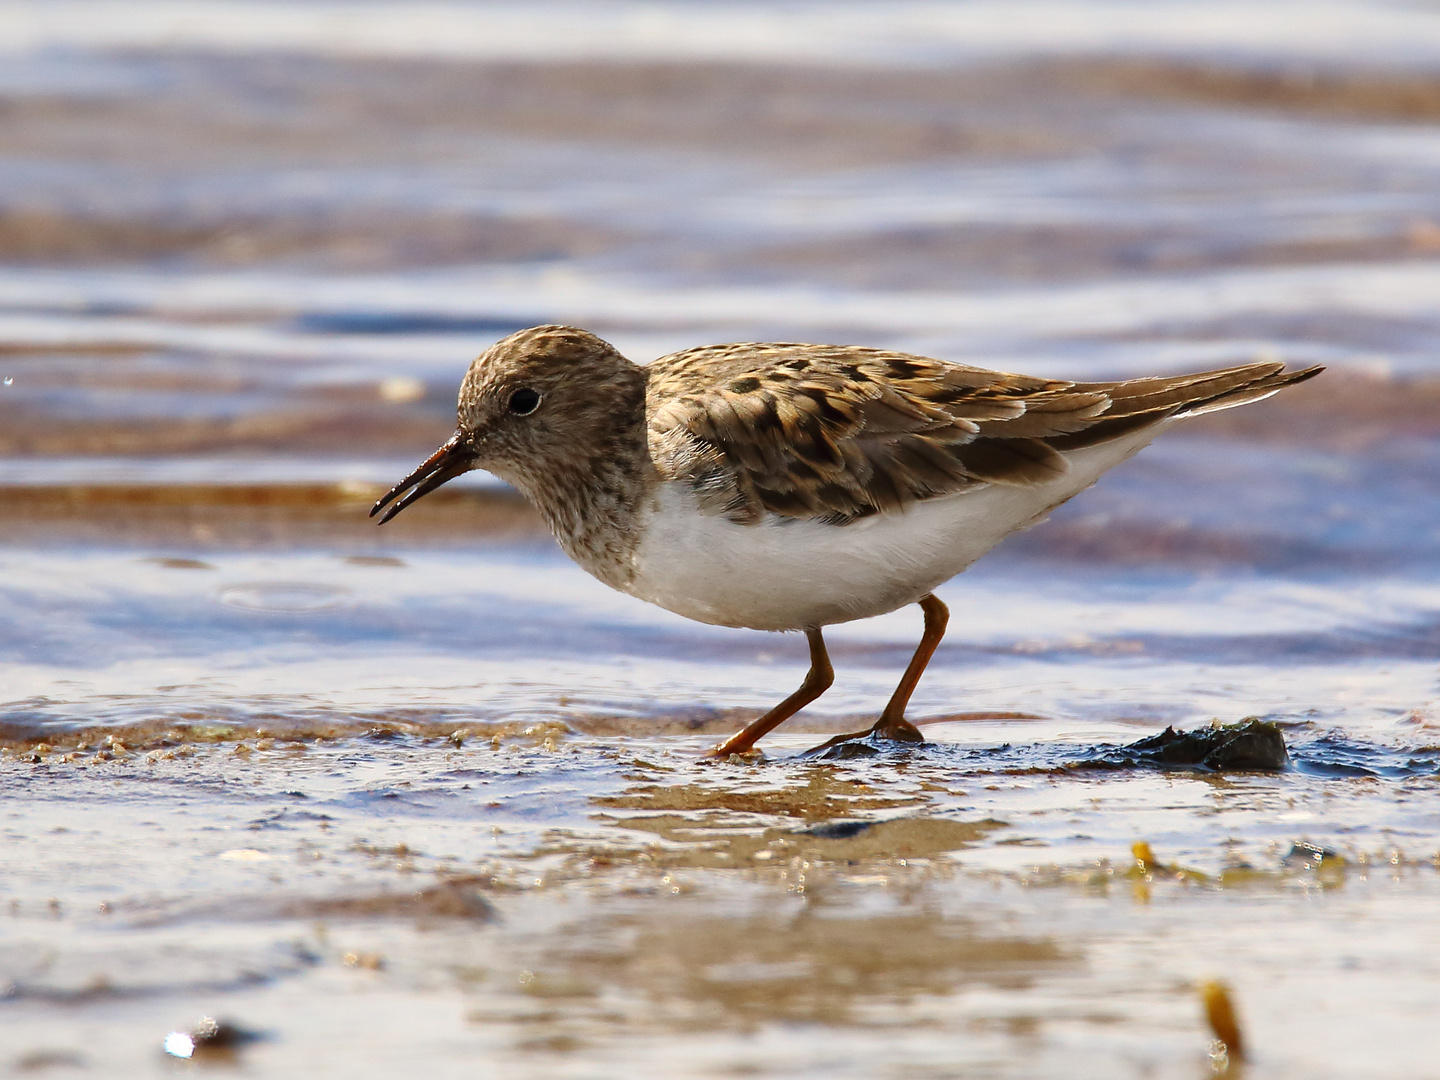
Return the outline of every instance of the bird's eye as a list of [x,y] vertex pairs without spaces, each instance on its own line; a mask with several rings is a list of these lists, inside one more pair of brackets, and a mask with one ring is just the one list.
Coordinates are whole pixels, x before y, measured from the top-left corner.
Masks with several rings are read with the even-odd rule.
[[511,413],[522,416],[531,414],[538,408],[541,402],[541,395],[532,388],[522,388],[513,392],[508,401],[508,408]]

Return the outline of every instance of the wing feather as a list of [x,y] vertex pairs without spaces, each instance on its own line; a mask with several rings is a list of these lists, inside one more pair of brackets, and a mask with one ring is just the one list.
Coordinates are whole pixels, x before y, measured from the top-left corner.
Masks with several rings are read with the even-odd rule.
[[661,479],[686,481],[696,490],[702,509],[744,524],[758,524],[767,514],[842,524],[877,513],[896,513],[916,502],[987,484],[1025,486],[1052,483],[1067,472],[1066,454],[1185,415],[1257,400],[1319,371],[1284,372],[1281,363],[1265,362],[1194,374],[1103,383],[1076,383],[1010,374],[883,350],[784,343],[740,343],[694,349],[664,357],[649,365],[647,410],[651,456]]

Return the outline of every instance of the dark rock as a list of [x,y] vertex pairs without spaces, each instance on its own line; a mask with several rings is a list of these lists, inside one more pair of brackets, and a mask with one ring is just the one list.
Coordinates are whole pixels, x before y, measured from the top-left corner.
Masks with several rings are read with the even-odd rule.
[[1283,737],[1277,725],[1252,718],[1238,723],[1182,732],[1168,726],[1164,732],[1122,747],[1118,753],[1126,755],[1132,764],[1152,764],[1164,766],[1199,768],[1215,771],[1280,771],[1289,767],[1290,761]]

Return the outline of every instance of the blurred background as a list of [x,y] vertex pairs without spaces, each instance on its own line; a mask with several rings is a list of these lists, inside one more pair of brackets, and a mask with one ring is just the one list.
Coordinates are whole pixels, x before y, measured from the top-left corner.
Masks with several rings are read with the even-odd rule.
[[[265,1076],[507,1076],[1177,1077],[1217,1076],[1192,988],[1217,973],[1236,985],[1257,1079],[1434,1076],[1440,858],[1440,5],[1419,0],[493,0],[0,0],[0,791],[0,1073],[165,1077],[164,1032],[215,1014],[266,1036],[240,1053]],[[708,342],[775,339],[882,346],[1027,373],[1083,378],[1169,373],[1271,357],[1330,370],[1265,402],[1188,422],[939,591],[955,614],[910,708],[932,745],[899,758],[818,766],[789,756],[881,708],[919,637],[915,609],[828,630],[836,687],[764,744],[775,759],[755,766],[698,764],[703,749],[794,689],[806,662],[801,639],[699,626],[609,591],[566,561],[519,498],[480,473],[448,486],[380,529],[365,511],[453,430],[456,388],[470,360],[504,334],[543,321],[586,326],[638,361]],[[1113,748],[1164,730],[1250,716],[1279,725],[1295,768],[1277,775],[1148,770]]]
[[[1162,543],[1204,546],[1196,528],[1229,530],[1232,546],[1259,529],[1294,556],[1362,541],[1388,559],[1438,544],[1431,519],[1416,524],[1385,499],[1368,526],[1330,497],[1300,495],[1305,462],[1228,442],[1238,430],[1258,444],[1374,450],[1436,464],[1433,448],[1397,447],[1396,437],[1431,433],[1440,401],[1430,381],[1440,320],[1440,17],[1425,5],[1356,0],[1311,3],[1113,2],[628,2],[450,3],[54,0],[0,5],[0,465],[10,536],[26,530],[112,537],[160,527],[172,543],[250,543],[312,527],[315,514],[362,546],[377,535],[352,512],[318,505],[388,487],[448,431],[457,381],[471,358],[512,329],[549,320],[587,326],[639,361],[689,345],[747,338],[866,343],[1041,374],[1093,376],[1166,372],[1268,356],[1336,367],[1329,378],[1274,405],[1212,421],[1228,466],[1259,484],[1284,471],[1289,522],[1173,522]],[[390,527],[414,543],[434,538],[447,504],[441,497]],[[1135,521],[1153,547],[1163,522]]]

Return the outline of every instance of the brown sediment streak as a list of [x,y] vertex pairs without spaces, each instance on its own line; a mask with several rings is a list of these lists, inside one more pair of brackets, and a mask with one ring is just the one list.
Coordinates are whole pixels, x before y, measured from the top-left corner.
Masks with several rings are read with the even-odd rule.
[[[249,707],[243,702],[189,703],[170,715],[157,715],[157,707],[123,720],[94,721],[85,707],[24,700],[10,703],[0,722],[0,750],[21,757],[79,754],[85,760],[101,753],[120,760],[149,752],[189,754],[212,746],[229,750],[242,743],[252,748],[341,741],[430,744],[438,750],[503,742],[523,745],[556,744],[568,738],[653,738],[667,736],[714,736],[728,733],[755,716],[755,710],[694,706],[624,714],[567,709],[563,719],[538,717],[519,719],[478,717],[467,709],[409,707],[357,712],[349,709]],[[800,715],[790,722],[787,731],[827,734],[855,726],[858,716]],[[987,714],[951,714],[931,719],[933,723],[997,718]]]
[[1251,108],[1303,112],[1330,116],[1419,122],[1440,119],[1440,83],[1430,71],[1389,70],[1312,62],[1225,64],[1196,60],[1144,58],[1107,58],[1053,63],[1039,68],[1039,77],[1092,92]]
[[437,491],[378,535],[365,513],[382,489],[379,485],[298,484],[294,485],[56,486],[0,487],[6,513],[3,543],[33,543],[53,539],[121,545],[163,544],[189,548],[254,548],[303,546],[314,543],[352,548],[469,546],[480,540],[539,539],[548,533],[538,514],[519,496],[506,490]]
[[355,270],[469,261],[554,257],[559,251],[576,258],[591,255],[626,239],[622,232],[551,217],[505,218],[480,214],[388,212],[380,216],[339,210],[299,219],[278,212],[259,217],[215,215],[176,222],[172,212],[162,217],[120,217],[47,208],[0,212],[0,259],[8,263],[93,266],[184,255],[217,266],[241,266],[303,255],[309,262]]
[[[0,400],[0,456],[161,456],[217,453],[354,455],[407,457],[433,443],[445,427],[419,403],[391,404],[379,400],[374,386],[362,384],[315,394],[294,391],[277,381],[264,387],[274,399],[237,415],[222,418],[169,415],[134,418],[110,415],[76,417],[62,405],[53,409],[42,402]],[[163,386],[134,372],[103,368],[104,387],[111,392],[139,394],[159,390],[209,394],[221,401],[246,388],[218,380],[207,381],[203,363],[195,363],[181,382],[178,378]],[[16,376],[19,385],[49,389],[50,378],[25,373]],[[97,381],[93,367],[81,375],[72,375],[66,390]],[[82,346],[62,351],[71,356],[95,351],[90,346]],[[36,356],[44,353],[26,346],[11,355]],[[148,349],[139,352],[168,354],[168,350]]]

